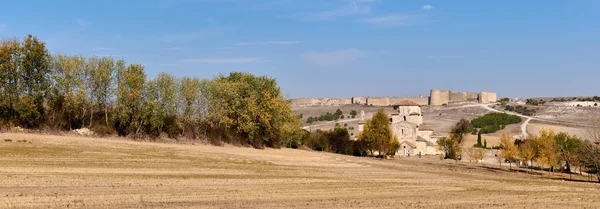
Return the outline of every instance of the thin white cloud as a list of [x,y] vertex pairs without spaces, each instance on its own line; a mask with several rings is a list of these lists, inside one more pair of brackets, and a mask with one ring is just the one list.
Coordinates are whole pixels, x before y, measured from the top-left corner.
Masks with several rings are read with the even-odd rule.
[[164,67],[180,67],[184,66],[184,65],[172,63],[166,63],[162,64],[159,64],[159,66]]
[[207,35],[203,32],[189,32],[191,33],[172,34],[163,36],[162,39],[163,41],[170,42],[188,42],[197,40],[206,36]]
[[87,20],[80,18],[76,20],[78,26],[82,29],[89,28],[91,26],[91,22],[87,21]]
[[428,5],[423,5],[421,8],[421,10],[430,10],[434,8],[432,5],[426,4]]
[[460,59],[464,58],[464,56],[456,55],[445,55],[441,56],[430,56],[426,58],[429,59],[434,60],[451,59]]
[[376,17],[366,18],[362,19],[360,22],[380,27],[390,27],[407,26],[415,24],[423,17],[419,16],[411,15],[397,14],[388,14],[390,15],[385,15]]
[[292,45],[300,43],[300,41],[264,41],[262,42],[243,42],[235,44],[238,46],[257,45]]
[[302,54],[306,62],[312,65],[320,67],[328,67],[344,65],[358,60],[366,56],[367,52],[365,51],[353,48],[348,49],[344,49],[332,51],[322,52],[307,52]]
[[223,33],[229,29],[221,27],[217,27],[215,28],[209,28],[201,30],[196,31],[179,33],[169,34],[164,35],[160,37],[161,41],[166,42],[176,42],[180,43],[196,41],[197,40],[209,38],[217,36]]
[[95,56],[100,57],[114,57],[112,58],[117,57],[123,57],[123,55],[119,54],[94,54]]
[[166,48],[162,50],[169,51],[179,51],[184,49],[181,47],[169,47],[171,48]]
[[207,58],[191,59],[183,60],[183,62],[191,63],[210,64],[233,64],[254,63],[261,62],[265,61],[265,58],[257,57],[243,57],[241,58]]
[[7,25],[5,24],[0,24],[0,31],[5,29],[6,27],[7,29]]
[[175,6],[180,4],[193,3],[215,3],[228,2],[232,0],[158,0],[158,4],[159,8],[163,9],[167,9]]
[[263,3],[259,3],[251,6],[250,9],[255,10],[265,10],[291,3],[293,1],[291,0],[271,0],[273,1]]
[[105,47],[95,47],[97,48],[92,48],[92,50],[97,51],[112,51],[117,49]]
[[341,17],[348,16],[363,15],[368,14],[372,11],[369,3],[375,2],[375,0],[354,0],[342,7],[335,9],[311,14],[308,17],[309,20],[315,20],[319,21],[326,20],[332,20]]

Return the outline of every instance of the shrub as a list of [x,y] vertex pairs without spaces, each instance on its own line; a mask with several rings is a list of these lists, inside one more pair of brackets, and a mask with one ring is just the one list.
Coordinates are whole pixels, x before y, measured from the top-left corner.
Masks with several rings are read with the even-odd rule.
[[99,136],[102,137],[114,135],[117,133],[113,126],[102,124],[98,124],[100,125],[95,125],[89,130],[91,130]]
[[[526,104],[531,105],[544,105],[545,103],[546,102],[541,99],[538,100],[534,99],[527,99],[526,102]],[[575,97],[574,99],[576,99]]]
[[164,127],[164,131],[168,136],[170,138],[176,139],[182,135],[183,129],[183,124],[174,116],[169,116],[165,118]]
[[358,114],[356,110],[351,110],[349,114],[350,114],[351,118],[355,118],[357,114]]
[[489,113],[485,115],[474,119],[470,123],[476,128],[480,128],[479,132],[483,134],[493,133],[504,128],[506,125],[519,123],[523,120],[519,116],[511,115],[504,113]]

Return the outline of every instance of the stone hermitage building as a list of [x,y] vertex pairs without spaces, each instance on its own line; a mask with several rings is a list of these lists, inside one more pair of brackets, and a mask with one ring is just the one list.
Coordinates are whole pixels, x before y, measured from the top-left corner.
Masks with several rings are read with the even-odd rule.
[[[443,154],[437,147],[436,141],[431,136],[434,130],[423,127],[423,117],[420,105],[414,102],[406,100],[403,100],[396,104],[392,105],[395,111],[389,118],[392,132],[398,139],[400,147],[396,155],[403,156],[430,155]],[[366,121],[364,118],[364,112],[361,112],[361,120],[358,126],[358,131],[359,133],[363,131]]]

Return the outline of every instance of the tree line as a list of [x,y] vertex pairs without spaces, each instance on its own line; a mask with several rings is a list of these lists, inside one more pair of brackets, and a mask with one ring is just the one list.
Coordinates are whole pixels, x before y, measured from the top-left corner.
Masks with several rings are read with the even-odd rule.
[[[334,121],[345,118],[344,113],[339,109],[337,109],[333,114],[329,112],[326,113],[319,116],[309,117],[307,118],[306,123],[311,124],[315,122],[324,121]],[[348,116],[348,118],[355,118],[357,114],[358,114],[356,110],[351,110]]]
[[[533,135],[523,140],[519,139],[515,140],[508,133],[504,132],[500,138],[499,152],[495,156],[497,161],[501,166],[503,162],[508,162],[511,170],[513,163],[520,163],[532,170],[536,167],[541,170],[546,170],[549,172],[562,172],[572,174],[575,168],[581,173],[595,174],[599,183],[600,181],[600,128],[594,127],[588,129],[588,134],[591,137],[587,140],[580,137],[562,132],[556,133],[550,129],[544,129],[540,130],[538,135]],[[444,152],[444,158],[458,161],[462,159],[462,155],[465,154],[470,157],[470,160],[476,163],[484,157],[484,146],[475,146],[471,148],[463,149],[464,135],[468,132],[469,128],[468,121],[463,119],[454,126],[449,136],[438,139],[437,144],[440,150]]]
[[535,109],[528,109],[528,107],[527,106],[519,105],[512,106],[510,105],[505,105],[504,108],[504,110],[518,113],[524,115],[528,116],[532,116],[538,111]]
[[[581,172],[583,171],[596,174],[600,183],[600,149],[598,145],[598,139],[587,140],[564,132],[556,133],[550,129],[541,129],[538,135],[531,136],[523,140],[516,140],[513,142],[511,137],[505,133],[501,136],[501,145],[502,149],[500,156],[509,160],[510,165],[514,162],[521,162],[532,170],[535,162],[539,168],[551,172],[558,171],[571,174],[575,167]],[[594,128],[589,131],[597,136],[599,132]]]
[[117,134],[121,136],[146,137],[155,138],[163,135],[173,138],[185,137],[192,139],[204,138],[231,143],[238,143],[261,147],[279,147],[301,135],[300,119],[291,113],[290,104],[285,100],[275,79],[263,76],[255,76],[249,73],[233,72],[228,75],[219,75],[211,79],[202,79],[194,77],[178,77],[162,72],[152,79],[148,79],[143,65],[131,63],[109,57],[90,57],[50,54],[43,41],[29,34],[24,40],[12,39],[3,40],[0,44],[0,97],[0,126],[5,127],[19,126],[31,129],[72,130],[84,127],[89,128],[99,134]]

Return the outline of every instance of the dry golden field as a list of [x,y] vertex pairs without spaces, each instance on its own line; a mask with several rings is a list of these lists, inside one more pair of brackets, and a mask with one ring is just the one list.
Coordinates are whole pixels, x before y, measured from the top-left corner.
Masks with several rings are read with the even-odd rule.
[[362,158],[310,151],[283,149],[268,149],[262,150],[224,146],[169,144],[130,141],[122,139],[103,139],[68,136],[52,136],[29,134],[2,134],[0,136],[0,208],[587,208],[600,208],[600,184],[549,179],[538,175],[519,173],[440,160],[436,157],[387,160]]

